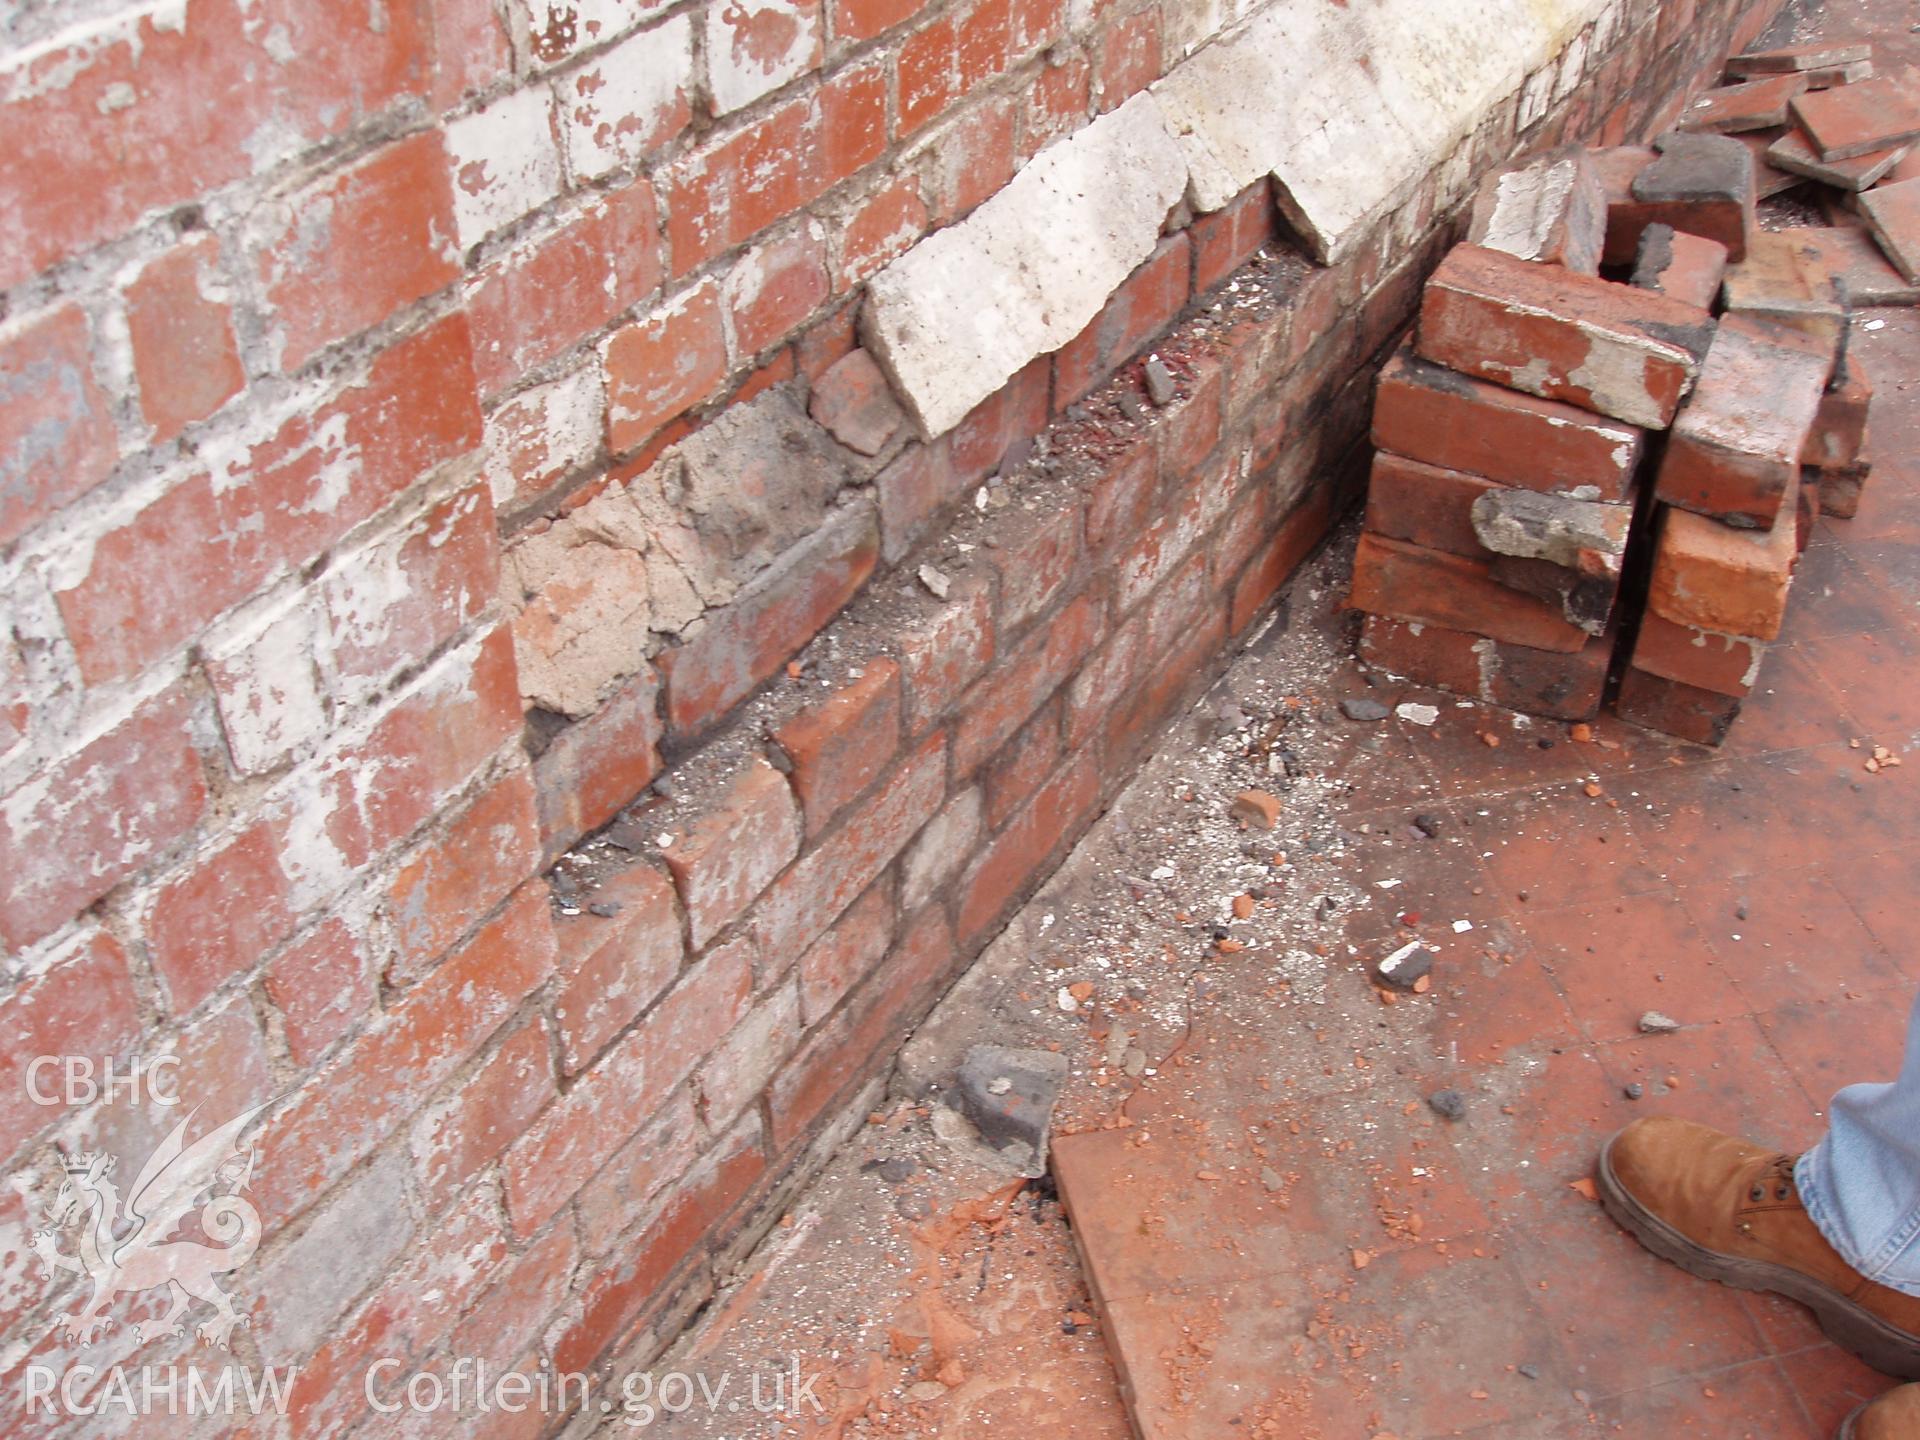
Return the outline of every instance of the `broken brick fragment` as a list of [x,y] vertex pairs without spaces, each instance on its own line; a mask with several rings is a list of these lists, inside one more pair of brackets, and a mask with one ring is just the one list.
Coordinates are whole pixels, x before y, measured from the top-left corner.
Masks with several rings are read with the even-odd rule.
[[1490,176],[1482,184],[1471,213],[1468,242],[1533,262],[1557,265],[1584,274],[1597,274],[1606,231],[1607,207],[1605,188],[1584,147],[1566,147],[1530,162]]
[[[1643,232],[1651,224],[1667,224],[1680,231],[1718,241],[1727,247],[1731,259],[1743,258],[1753,226],[1753,206],[1756,194],[1751,153],[1738,140],[1726,139],[1726,144],[1736,147],[1745,163],[1736,173],[1732,159],[1721,152],[1725,169],[1721,189],[1678,198],[1672,193],[1641,195],[1636,188],[1642,176],[1663,157],[1652,147],[1638,146],[1617,147],[1594,152],[1594,162],[1608,193],[1609,219],[1602,264],[1626,266],[1634,262]],[[1694,136],[1683,139],[1712,140],[1726,137]]]
[[1676,230],[1665,224],[1649,225],[1642,234],[1631,283],[1706,311],[1717,300],[1727,265],[1727,249],[1720,242]]

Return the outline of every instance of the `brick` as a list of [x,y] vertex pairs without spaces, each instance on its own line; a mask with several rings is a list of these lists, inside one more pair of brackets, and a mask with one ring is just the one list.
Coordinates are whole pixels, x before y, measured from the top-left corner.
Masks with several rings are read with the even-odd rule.
[[449,1353],[473,1358],[475,1366],[510,1367],[540,1335],[550,1317],[568,1299],[578,1258],[576,1236],[570,1227],[561,1226],[532,1243],[518,1258],[509,1262],[484,1296],[471,1305],[452,1334]]
[[924,827],[901,858],[901,908],[904,913],[913,914],[961,868],[982,833],[982,793],[976,786],[960,792]]
[[1496,643],[1469,632],[1396,619],[1385,615],[1365,615],[1357,652],[1365,663],[1422,686],[1436,688],[1478,699],[1482,696],[1482,661]]
[[543,861],[550,862],[585,835],[609,821],[651,783],[662,767],[658,746],[663,732],[658,703],[659,681],[651,665],[626,681],[592,714],[577,720],[554,737],[533,763]]
[[1129,448],[1105,465],[1090,485],[1085,522],[1087,545],[1096,563],[1106,563],[1120,547],[1134,539],[1145,526],[1158,496],[1159,471],[1157,449],[1152,443],[1140,443]]
[[1329,487],[1322,486],[1309,493],[1283,520],[1277,533],[1252,559],[1234,583],[1229,599],[1228,623],[1231,634],[1242,634],[1308,555],[1321,543],[1340,513],[1340,500]]
[[692,946],[699,949],[741,915],[799,853],[802,832],[800,818],[786,779],[763,760],[756,759],[737,775],[662,853],[686,907]]
[[1858,358],[1849,355],[1842,360],[1838,372],[1821,399],[1816,418],[1800,457],[1802,465],[1828,469],[1840,469],[1854,464],[1866,455],[1873,386]]
[[[907,689],[908,733],[917,736],[946,717],[955,703],[978,676],[982,674],[997,654],[992,592],[983,584],[962,580],[950,601],[898,624],[893,632]],[[929,600],[916,602],[929,607]]]
[[1100,774],[1093,756],[1083,754],[1036,793],[1027,805],[987,847],[959,882],[956,909],[956,935],[964,946],[984,936],[1018,894],[1044,877],[1046,862],[1061,844],[1093,816],[1099,798]]
[[881,156],[886,145],[886,75],[882,63],[849,66],[827,81],[809,98],[797,99],[679,158],[668,170],[665,185],[669,214],[668,231],[673,272],[679,276],[804,207]]
[[526,240],[478,273],[468,285],[468,309],[472,316],[475,371],[483,394],[494,394],[588,338],[657,289],[662,271],[653,194],[647,183],[637,181],[594,197],[557,229]]
[[363,946],[351,929],[338,918],[329,918],[308,935],[289,946],[267,966],[262,978],[267,998],[279,1013],[289,1058],[297,1066],[310,1066],[372,1010],[375,993]]
[[1796,552],[1795,506],[1783,505],[1771,530],[1737,530],[1698,515],[1669,507],[1662,510],[1648,606],[1671,622],[1761,640],[1775,639],[1781,629]]
[[93,684],[133,673],[189,637],[221,611],[263,587],[275,575],[304,565],[356,524],[373,514],[432,466],[472,449],[480,440],[480,421],[472,396],[466,319],[457,313],[378,356],[366,374],[310,414],[289,419],[272,438],[244,447],[216,473],[193,473],[94,541],[85,575],[55,591],[82,673]]
[[560,1039],[563,1072],[571,1077],[587,1067],[625,1027],[659,997],[679,974],[683,953],[680,918],[674,902],[674,888],[666,876],[648,865],[635,865],[598,880],[591,903],[616,906],[618,912],[606,918],[589,912],[555,916],[558,985],[554,1010]]
[[630,37],[558,83],[559,123],[573,175],[592,179],[636,164],[677,135],[691,119],[693,37],[691,20],[684,13]]
[[419,4],[344,16],[285,0],[256,5],[230,0],[194,0],[174,12],[99,12],[100,18],[77,19],[46,45],[15,51],[7,84],[6,129],[13,142],[0,157],[0,289],[12,289],[32,274],[127,231],[149,213],[195,199],[232,181],[269,170],[293,152],[358,126],[403,97],[424,93],[432,50]]
[[891,889],[883,883],[873,887],[855,903],[801,957],[797,968],[799,1017],[809,1030],[831,1013],[845,995],[874,970],[893,942],[894,924]]
[[679,1089],[649,1122],[625,1141],[597,1175],[581,1188],[577,1202],[583,1241],[590,1252],[606,1254],[624,1234],[662,1205],[669,1205],[712,1138],[698,1117],[693,1086]]
[[913,133],[1005,68],[1011,60],[1015,43],[1008,0],[975,0],[972,4],[948,13],[905,39],[899,53],[899,129],[902,136]]
[[610,1117],[650,1116],[747,1011],[751,981],[745,962],[723,951],[696,967],[630,1032],[510,1146],[503,1160],[504,1195],[514,1235],[535,1234],[620,1147],[637,1126],[609,1122]]
[[930,170],[935,222],[945,223],[967,214],[1006,185],[1016,171],[1016,129],[1019,113],[1017,96],[994,96],[954,113],[938,132],[928,135],[924,142],[933,163]]
[[1390,359],[1380,374],[1372,420],[1372,440],[1377,447],[1430,465],[1478,475],[1498,483],[1564,493],[1591,486],[1601,500],[1617,501],[1629,494],[1644,445],[1640,429],[1596,418],[1583,410],[1472,379],[1421,360],[1404,348]]
[[858,41],[871,39],[918,14],[924,8],[925,0],[830,0],[833,31],[836,39]]
[[1910,68],[1856,84],[1796,95],[1791,102],[1792,117],[1825,161],[1844,160],[1920,137],[1920,95],[1916,95],[1916,75]]
[[1876,241],[1894,266],[1907,281],[1920,286],[1920,177],[1878,187],[1861,195],[1860,208]]
[[[41,1105],[32,1098],[29,1066],[42,1055],[85,1057],[98,1065],[130,1049],[142,1031],[126,955],[119,942],[106,932],[91,926],[62,943],[41,968],[21,981],[4,1002],[9,1042],[0,1057],[0,1147],[13,1155],[25,1140],[68,1114],[59,1104]],[[41,1090],[59,1095],[59,1076],[47,1077],[42,1066]]]
[[1452,251],[1428,281],[1415,346],[1422,357],[1466,374],[1643,426],[1665,427],[1696,374],[1711,331],[1710,317],[1695,308],[1648,291],[1530,263],[1490,250],[1465,245]]
[[543,1016],[535,1015],[512,1030],[495,1050],[442,1099],[422,1112],[412,1127],[410,1146],[428,1214],[437,1214],[457,1196],[523,1132],[556,1094],[549,1051],[550,1039]]
[[157,890],[145,926],[150,960],[166,991],[169,1011],[177,1016],[193,1011],[228,978],[248,971],[295,928],[292,887],[280,860],[289,839],[281,823],[264,820],[255,822],[190,864],[183,873]]
[[90,489],[109,473],[118,459],[118,440],[109,397],[97,382],[93,368],[91,330],[85,313],[76,305],[65,305],[0,329],[0,423],[0,543],[7,543]]
[[756,355],[786,338],[823,304],[831,293],[826,268],[824,233],[818,223],[809,218],[780,238],[762,244],[748,251],[729,273],[723,288],[737,346],[743,357]]
[[393,948],[385,970],[389,983],[406,984],[459,940],[469,927],[535,871],[541,860],[531,775],[519,765],[485,789],[395,873],[386,890],[385,917]]
[[1052,772],[1063,751],[1062,716],[1064,701],[1056,695],[983,769],[983,787],[986,797],[985,818],[988,830],[997,830]]
[[292,756],[318,743],[329,727],[316,656],[322,651],[322,624],[318,597],[310,592],[291,592],[285,608],[269,611],[202,644],[201,655],[232,765],[241,774],[258,775],[275,769]]
[[1820,342],[1830,355],[1838,350],[1848,322],[1848,306],[1835,281],[1831,266],[1818,246],[1800,240],[1789,230],[1756,234],[1745,261],[1728,269],[1723,292],[1726,311],[1795,329]]
[[820,0],[744,0],[738,4],[708,7],[705,25],[705,50],[709,88],[716,115],[728,113],[774,91],[820,64],[822,48],[822,21]]
[[1721,321],[1695,389],[1677,418],[1659,469],[1656,494],[1663,502],[1724,520],[1756,526],[1770,525],[1795,486],[1800,457],[1816,418],[1832,364],[1832,347],[1793,331],[1732,315]]
[[1556,608],[1506,588],[1490,578],[1486,562],[1477,561],[1363,533],[1356,553],[1351,606],[1370,613],[1480,634],[1511,643],[1571,653],[1585,646],[1587,635],[1563,619]]
[[325,1085],[305,1088],[261,1132],[262,1159],[255,1183],[263,1202],[283,1214],[294,1214],[394,1131],[550,973],[554,948],[544,883],[523,887],[501,913],[395,1003],[336,1058]]
[[1674,736],[1698,744],[1716,747],[1723,743],[1742,706],[1741,700],[1659,677],[1629,666],[1623,673],[1615,704],[1616,713],[1624,720],[1642,728]]
[[795,545],[722,610],[709,612],[691,638],[659,661],[667,682],[667,714],[671,733],[683,737],[705,730],[776,671],[817,633],[862,587],[878,560],[878,532],[871,506],[859,505],[838,510],[811,537]]
[[1219,357],[1201,354],[1190,358],[1190,373],[1179,381],[1179,388],[1186,393],[1162,411],[1162,473],[1174,484],[1198,474],[1218,443],[1224,422],[1225,368]]
[[854,349],[826,370],[812,386],[807,413],[832,434],[838,442],[863,455],[872,456],[881,453],[906,424],[906,415],[895,400],[880,369],[865,349]]
[[1277,214],[1269,181],[1258,181],[1218,212],[1196,218],[1189,231],[1193,248],[1193,291],[1196,296],[1210,291],[1227,279],[1277,234]]
[[884,267],[886,263],[911,247],[928,231],[932,217],[920,189],[918,177],[912,173],[893,178],[858,203],[846,219],[839,246],[839,290],[849,290]]
[[1488,177],[1481,185],[1470,216],[1468,242],[1533,262],[1563,266],[1570,271],[1597,276],[1607,225],[1607,196],[1600,176],[1583,148],[1568,147]]
[[541,499],[561,481],[589,466],[599,456],[604,428],[604,395],[597,365],[582,365],[564,378],[533,387],[501,405],[486,420],[487,471],[496,509],[512,510]]
[[1785,73],[1711,90],[1691,101],[1678,128],[1688,131],[1731,134],[1779,126],[1787,124],[1789,102],[1808,88],[1806,76],[1800,73]]
[[1162,239],[1152,255],[1131,274],[1086,329],[1060,349],[1054,359],[1055,410],[1063,410],[1096,388],[1155,335],[1170,325],[1188,299],[1192,263],[1189,239],[1183,232]]
[[1648,225],[1642,234],[1631,283],[1703,310],[1711,309],[1719,295],[1727,266],[1727,250],[1720,242],[1677,231],[1666,225]]
[[1599,715],[1614,648],[1612,634],[1594,638],[1580,650],[1571,654],[1487,641],[1494,653],[1494,663],[1484,685],[1487,701],[1523,713],[1570,722],[1589,720]]
[[1854,307],[1920,304],[1920,282],[1910,282],[1900,275],[1863,226],[1849,225],[1842,227],[1815,228],[1807,231],[1804,238],[1819,249]]
[[1722,695],[1742,698],[1750,693],[1756,681],[1760,662],[1768,647],[1764,641],[1742,636],[1725,635],[1669,621],[1657,612],[1648,609],[1641,618],[1631,662],[1634,667],[1649,674]]
[[1805,478],[1809,484],[1817,480],[1820,513],[1841,518],[1851,518],[1857,515],[1865,483],[1870,478],[1871,464],[1863,459],[1844,467],[1809,472]]
[[[1607,190],[1609,205],[1608,235],[1602,257],[1603,265],[1625,265],[1633,263],[1643,231],[1651,224],[1667,224],[1677,230],[1718,241],[1727,247],[1731,261],[1744,258],[1746,242],[1753,231],[1751,185],[1746,193],[1720,194],[1688,200],[1656,200],[1639,197],[1634,188],[1659,157],[1651,147],[1627,146],[1595,152],[1593,157]],[[1752,177],[1750,154],[1743,173]]]
[[1469,557],[1486,558],[1489,553],[1476,534],[1472,517],[1473,502],[1483,494],[1500,489],[1491,482],[1463,472],[1429,466],[1383,450],[1375,454],[1369,484],[1365,526],[1369,531],[1419,546]]
[[381,323],[407,305],[450,284],[458,275],[449,168],[440,131],[430,131],[386,146],[344,170],[329,175],[289,197],[280,211],[281,222],[267,224],[258,242],[257,270],[273,315],[281,369],[293,373],[323,348]]
[[1084,55],[1052,54],[1033,76],[1025,98],[1016,159],[1021,165],[1055,142],[1067,138],[1084,124],[1091,110],[1090,91],[1092,68]]
[[1859,62],[1871,59],[1871,46],[1863,42],[1819,41],[1806,44],[1773,48],[1734,55],[1727,62],[1728,73],[1736,77],[1802,72]]
[[816,835],[838,812],[865,791],[890,764],[901,742],[901,694],[899,666],[885,659],[866,661],[861,676],[774,729],[772,735],[792,764],[790,779],[802,805],[808,836]]
[[442,111],[485,89],[511,69],[512,57],[507,31],[490,0],[432,0],[435,61],[433,99]]
[[633,450],[667,422],[712,394],[728,370],[719,286],[707,280],[641,320],[617,330],[601,346],[607,391],[607,431],[609,448],[617,454]]
[[1763,201],[1793,188],[1801,183],[1804,177],[1795,174],[1775,164],[1771,155],[1771,149],[1782,137],[1782,131],[1775,129],[1744,132],[1735,137],[1747,146],[1753,159],[1757,201]]
[[579,1317],[557,1332],[553,1341],[554,1367],[567,1372],[584,1371],[603,1355],[620,1351],[641,1320],[659,1303],[673,1276],[767,1171],[759,1117],[750,1117],[712,1149],[609,1264],[596,1270],[582,1288]]
[[1871,188],[1883,179],[1895,174],[1901,162],[1913,153],[1914,142],[1905,141],[1845,159],[1826,160],[1800,131],[1790,130],[1771,143],[1766,152],[1767,164],[1792,176],[1796,184],[1800,179],[1809,178],[1845,191],[1860,192]]
[[791,1151],[841,1097],[851,1092],[889,1061],[906,1030],[925,1008],[953,967],[953,937],[938,907],[930,907],[913,920],[887,960],[830,1023],[815,1032],[769,1087],[768,1106],[774,1144],[783,1152]]
[[562,188],[563,180],[550,93],[545,86],[535,86],[509,93],[447,124],[446,144],[452,181],[453,216],[460,246],[466,250],[552,199]]
[[220,268],[220,246],[215,236],[200,234],[148,263],[126,288],[126,315],[141,408],[155,444],[174,439],[187,425],[209,417],[243,388],[246,378],[238,353],[227,284]]
[[751,922],[762,952],[770,957],[801,953],[865,891],[941,805],[946,781],[946,735],[936,732],[905,758],[876,792],[858,806],[830,838],[802,858],[772,888],[755,911]]
[[147,701],[110,730],[40,770],[0,801],[0,862],[9,878],[6,897],[0,901],[0,940],[16,952],[48,934],[185,836],[205,812],[207,793],[200,761],[190,738],[191,705],[177,688]]
[[[1148,8],[1114,20],[1099,34],[1097,67],[1095,71],[1099,113],[1105,113],[1116,108],[1135,93],[1145,89],[1162,75],[1163,28],[1160,11]],[[1230,219],[1225,222],[1230,228],[1235,222]],[[1252,188],[1264,191],[1264,184]]]
[[1012,636],[1030,620],[1043,612],[1059,598],[1075,575],[1082,548],[1080,540],[1081,517],[1078,508],[1063,505],[1026,526],[1023,533],[1004,534],[992,558],[1000,573],[1000,633]]
[[955,731],[954,762],[956,779],[967,777],[999,749],[1065,682],[1098,641],[1101,629],[1100,607],[1095,600],[1082,595],[1014,650],[1003,656],[994,670],[970,694]]
[[719,1044],[694,1076],[693,1086],[700,1099],[702,1111],[710,1128],[724,1129],[756,1099],[782,1064],[798,1049],[802,1032],[796,984],[784,982],[751,1010]]

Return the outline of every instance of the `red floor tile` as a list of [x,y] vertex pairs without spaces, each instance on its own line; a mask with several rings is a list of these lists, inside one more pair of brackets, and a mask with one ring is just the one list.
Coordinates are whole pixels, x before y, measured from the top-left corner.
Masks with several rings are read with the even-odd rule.
[[1767,1360],[1700,1377],[1677,1381],[1609,1399],[1595,1406],[1594,1415],[1600,1431],[1668,1440],[1821,1440],[1831,1440],[1831,1431],[1816,1428],[1799,1405],[1798,1398],[1779,1362]]
[[1657,1010],[1689,1026],[1745,1014],[1752,1008],[1737,989],[1686,908],[1665,893],[1625,897],[1609,903],[1529,912],[1520,920],[1544,967],[1566,995],[1572,1011],[1594,1041],[1637,1036],[1642,1016]]
[[[1484,862],[1496,890],[1511,913],[1524,918],[1534,910],[1589,903],[1662,889],[1665,881],[1624,815],[1627,799],[1618,811],[1571,784],[1549,790],[1504,797],[1487,803],[1479,820]],[[1631,778],[1622,777],[1611,788],[1627,788]]]
[[1915,901],[1920,895],[1920,849],[1890,851],[1858,860],[1830,872],[1835,886],[1887,952],[1896,967],[1910,980],[1920,981],[1920,946],[1916,946]]
[[1782,1356],[1778,1362],[1814,1427],[1813,1433],[1825,1440],[1837,1433],[1840,1424],[1860,1405],[1899,1383],[1868,1368],[1854,1357],[1828,1344]]
[[1721,975],[1732,980],[1751,1011],[1770,1010],[1804,1002],[1843,999],[1848,993],[1882,989],[1902,983],[1903,973],[1825,870],[1802,870],[1695,883],[1682,888],[1681,900],[1720,959]]
[[1743,1017],[1663,1035],[1646,1036],[1599,1047],[1600,1059],[1616,1085],[1643,1085],[1642,1112],[1678,1114],[1781,1150],[1799,1150],[1817,1139],[1823,1127],[1789,1067],[1781,1063],[1767,1033],[1752,1018]]
[[1759,1024],[1814,1108],[1823,1112],[1835,1090],[1854,1083],[1889,1081],[1899,1072],[1912,996],[1907,986],[1854,1000],[1789,1007],[1756,1017]]

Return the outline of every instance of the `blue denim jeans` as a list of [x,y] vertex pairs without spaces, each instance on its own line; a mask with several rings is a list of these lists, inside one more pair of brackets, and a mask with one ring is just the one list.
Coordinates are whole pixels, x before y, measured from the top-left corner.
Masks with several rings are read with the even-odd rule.
[[1797,1162],[1796,1181],[1811,1220],[1851,1266],[1873,1281],[1906,1294],[1920,1296],[1920,1003],[1917,999],[1909,1021],[1904,1062],[1894,1082],[1856,1084],[1841,1090],[1831,1099],[1829,1133]]

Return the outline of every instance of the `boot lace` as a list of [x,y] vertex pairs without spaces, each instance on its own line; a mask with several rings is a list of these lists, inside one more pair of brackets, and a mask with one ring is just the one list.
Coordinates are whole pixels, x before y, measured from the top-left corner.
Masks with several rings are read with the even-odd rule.
[[1798,1157],[1790,1154],[1779,1154],[1770,1159],[1755,1179],[1749,1191],[1750,1202],[1759,1203],[1767,1200],[1769,1189],[1775,1201],[1786,1201],[1793,1195],[1796,1186],[1795,1169]]

